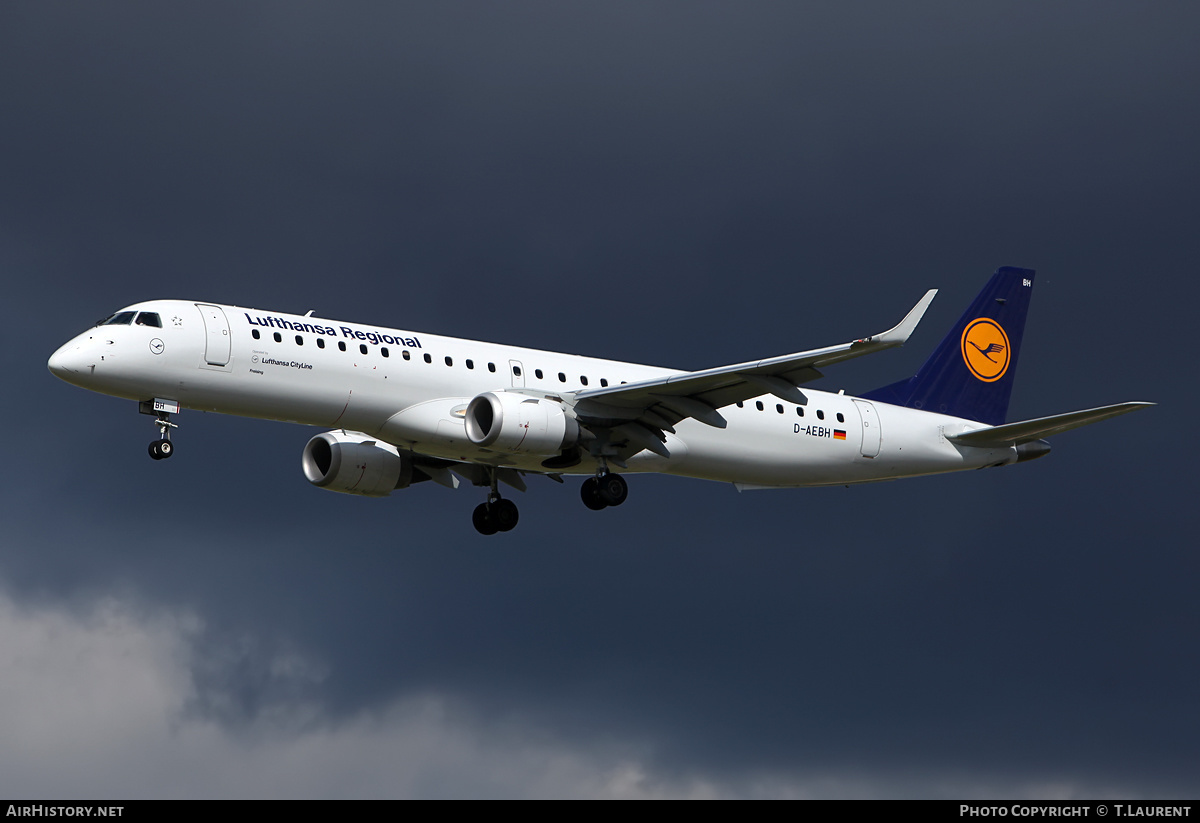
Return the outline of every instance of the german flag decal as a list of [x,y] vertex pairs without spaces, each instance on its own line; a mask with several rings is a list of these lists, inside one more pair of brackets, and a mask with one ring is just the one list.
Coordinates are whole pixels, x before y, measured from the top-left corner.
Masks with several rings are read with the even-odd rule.
[[833,436],[835,440],[846,440],[846,430],[833,429]]

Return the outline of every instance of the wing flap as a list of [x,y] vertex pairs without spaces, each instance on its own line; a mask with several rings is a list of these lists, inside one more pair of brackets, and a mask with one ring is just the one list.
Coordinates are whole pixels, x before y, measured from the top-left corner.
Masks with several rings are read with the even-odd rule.
[[429,479],[438,484],[453,489],[457,489],[459,485],[458,477],[454,476],[446,467],[429,465],[425,463],[415,463],[414,469],[426,475]]
[[1154,405],[1150,402],[1132,401],[1113,405],[1006,424],[948,436],[951,442],[963,445],[981,447],[1001,447],[1019,445],[1037,440]]

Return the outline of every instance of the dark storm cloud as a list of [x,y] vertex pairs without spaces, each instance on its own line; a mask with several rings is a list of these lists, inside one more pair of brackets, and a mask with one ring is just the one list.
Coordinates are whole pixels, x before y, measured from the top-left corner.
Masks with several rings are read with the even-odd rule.
[[[18,596],[51,605],[123,590],[199,616],[186,712],[216,718],[235,734],[282,707],[315,704],[330,725],[421,695],[444,695],[481,729],[515,723],[583,751],[618,741],[678,788],[700,778],[737,794],[764,777],[821,775],[926,795],[945,785],[1111,787],[1130,793],[1195,794],[1198,732],[1191,697],[1200,620],[1191,592],[1194,479],[1172,420],[1195,400],[1185,307],[1196,298],[1197,66],[1194,12],[1183,6],[1043,5],[655,6],[204,6],[9,5],[0,28],[0,102],[4,110],[0,260],[9,282],[4,408],[12,424],[3,575]],[[861,488],[742,494],[695,481],[637,477],[629,504],[597,515],[581,509],[575,489],[532,478],[517,533],[495,542],[477,540],[466,519],[477,493],[418,487],[386,501],[344,499],[309,488],[295,469],[308,429],[185,413],[178,459],[152,464],[143,453],[152,429],[125,402],[85,395],[45,374],[45,356],[80,327],[124,303],[161,296],[196,297],[696,369],[844,340],[885,329],[930,285],[944,290],[908,349],[839,368],[821,387],[861,391],[912,373],[996,265],[1040,269],[1012,420],[1129,399],[1163,400],[1163,407],[1058,438],[1051,458],[1014,469]]]

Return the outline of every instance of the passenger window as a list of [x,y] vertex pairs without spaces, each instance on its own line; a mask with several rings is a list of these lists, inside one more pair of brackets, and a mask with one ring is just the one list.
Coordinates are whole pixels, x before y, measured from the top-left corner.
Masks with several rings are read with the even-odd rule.
[[824,414],[823,410],[818,410],[816,413],[818,419],[820,420],[824,420]]
[[493,373],[496,371],[496,367],[494,363],[490,362],[488,364],[488,370]]
[[443,359],[445,359],[445,364],[450,368],[453,364],[452,358],[449,356],[447,356]]
[[744,402],[742,401],[737,401],[736,405],[739,409],[744,407]]
[[804,408],[802,407],[796,407],[797,414],[800,418],[804,416]]
[[299,335],[296,335],[295,339],[296,343],[298,346],[302,346],[304,341],[303,342],[303,337]]
[[473,360],[469,359],[468,358],[465,362],[466,368],[470,370],[473,370],[474,366],[473,364]]
[[840,423],[844,423],[844,417],[842,413],[838,412],[836,416],[837,421]]
[[409,350],[403,350],[402,355],[403,359],[407,361],[411,359],[411,355]]
[[777,411],[780,415],[784,413],[784,409],[782,405],[783,404],[777,404],[776,407]]
[[276,343],[281,343],[282,339],[281,334],[278,332],[273,333],[273,338]]
[[258,329],[252,329],[252,335],[253,339],[260,339],[261,335]]
[[757,410],[762,411],[764,410],[764,405],[762,401],[756,401],[756,406]]
[[390,353],[388,347],[381,347],[381,355],[385,358],[390,357]]
[[601,378],[600,383],[601,387],[607,387],[609,384],[607,379],[605,378]]
[[521,376],[522,370],[521,372],[521,367],[517,366],[513,366],[513,374],[518,377]]
[[536,378],[541,379],[543,378],[543,373],[541,369],[535,369],[535,374]]
[[338,347],[340,351],[345,352],[347,349],[346,345],[344,341],[338,341]]
[[584,387],[588,385],[588,378],[585,376],[581,376],[580,379],[581,383]]
[[317,338],[316,342],[317,348],[323,349],[326,347],[325,340],[322,338]]
[[360,344],[359,348],[360,352],[364,355],[368,354],[368,348],[366,344]]
[[150,312],[141,312],[137,317],[135,323],[138,325],[160,328],[162,327],[161,319],[158,313]]
[[428,364],[432,364],[432,358],[430,354],[429,353],[425,353],[423,357],[424,361]]

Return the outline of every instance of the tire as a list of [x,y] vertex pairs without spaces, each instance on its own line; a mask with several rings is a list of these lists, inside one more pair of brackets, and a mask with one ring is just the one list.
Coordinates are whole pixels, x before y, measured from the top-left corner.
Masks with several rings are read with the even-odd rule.
[[499,499],[492,504],[491,518],[499,532],[510,532],[517,524],[519,519],[519,512],[517,506],[509,499]]
[[598,495],[610,506],[619,506],[628,498],[628,487],[626,481],[618,474],[610,473],[601,477],[598,482]]
[[472,517],[472,522],[475,528],[480,534],[487,535],[493,535],[499,530],[488,504],[484,503],[477,506],[474,511]]
[[607,507],[608,503],[601,497],[599,490],[599,481],[594,477],[589,477],[583,483],[581,487],[581,497],[585,505],[592,510],[601,510]]

